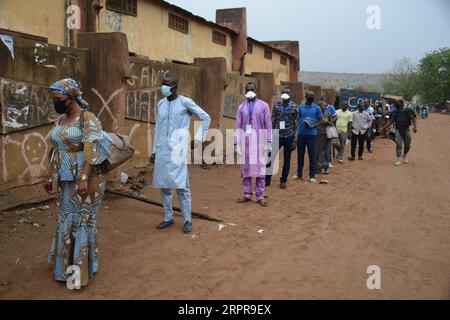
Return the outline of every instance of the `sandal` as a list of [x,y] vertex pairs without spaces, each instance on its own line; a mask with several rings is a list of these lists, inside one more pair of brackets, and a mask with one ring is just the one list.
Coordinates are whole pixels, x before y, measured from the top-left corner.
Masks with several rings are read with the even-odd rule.
[[268,203],[263,199],[261,199],[257,201],[262,207],[268,207]]
[[251,198],[245,197],[242,198],[237,200],[237,203],[243,204],[241,203],[247,203],[252,201]]

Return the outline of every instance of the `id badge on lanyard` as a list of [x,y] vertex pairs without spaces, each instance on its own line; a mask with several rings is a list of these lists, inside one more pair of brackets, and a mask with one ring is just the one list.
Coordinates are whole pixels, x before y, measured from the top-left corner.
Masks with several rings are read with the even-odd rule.
[[253,131],[252,124],[247,124],[246,127],[246,135],[252,135]]

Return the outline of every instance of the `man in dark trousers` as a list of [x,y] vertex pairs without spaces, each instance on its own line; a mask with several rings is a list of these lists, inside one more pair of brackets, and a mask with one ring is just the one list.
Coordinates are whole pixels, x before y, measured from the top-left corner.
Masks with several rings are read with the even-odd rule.
[[[278,130],[279,138],[279,149],[284,148],[284,162],[282,174],[280,181],[280,188],[285,189],[287,188],[287,182],[289,174],[291,162],[291,153],[296,149],[298,134],[298,105],[291,100],[291,89],[286,87],[281,92],[281,102],[276,103],[272,112],[272,128]],[[270,186],[272,175],[269,173],[266,177],[266,186]],[[276,158],[278,153],[275,149],[270,157],[273,162]],[[271,168],[271,162],[267,167]]]
[[351,143],[351,157],[349,157],[350,162],[355,160],[356,146],[358,142],[359,147],[358,152],[358,159],[363,161],[364,144],[366,137],[367,131],[371,124],[371,117],[369,113],[365,112],[365,107],[364,102],[361,101],[358,105],[358,110],[353,112],[352,122]]
[[[390,120],[382,129],[388,129],[394,122],[396,130],[395,135],[397,161],[394,165],[399,166],[403,163],[408,165],[407,155],[410,150],[411,146],[411,134],[410,129],[411,123],[413,126],[413,132],[417,134],[417,125],[416,116],[413,109],[404,107],[404,101],[399,99],[395,104],[397,111],[393,115]],[[404,151],[403,148],[403,143],[404,145]]]

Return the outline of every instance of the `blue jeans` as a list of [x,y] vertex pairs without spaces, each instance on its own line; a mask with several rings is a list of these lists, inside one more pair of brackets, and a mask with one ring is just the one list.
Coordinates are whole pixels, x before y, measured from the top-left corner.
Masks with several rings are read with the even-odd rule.
[[304,160],[305,154],[305,149],[308,148],[308,153],[310,165],[309,166],[309,175],[310,179],[314,179],[316,174],[317,167],[316,156],[316,144],[317,136],[307,135],[299,135],[298,140],[297,146],[298,146],[297,150],[298,158],[298,170],[297,174],[299,177],[303,177]]

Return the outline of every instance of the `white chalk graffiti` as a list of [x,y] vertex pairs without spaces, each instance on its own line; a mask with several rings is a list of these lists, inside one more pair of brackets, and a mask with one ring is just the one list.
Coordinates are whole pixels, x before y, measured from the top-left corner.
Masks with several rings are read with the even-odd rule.
[[[136,130],[137,130],[142,126],[139,124],[135,124],[131,130],[130,131],[129,136],[131,142],[133,137],[133,136]],[[137,149],[135,152],[136,155],[140,155],[141,154]]]
[[12,106],[7,109],[6,118],[10,120],[8,120],[4,121],[4,123],[5,127],[9,127],[11,128],[18,129],[23,128],[27,126],[27,123],[20,123],[19,124],[18,119],[22,117],[26,118],[28,116],[29,110],[29,106],[27,106],[19,110]]
[[16,141],[7,136],[2,137],[2,155],[3,171],[2,173],[4,182],[8,180],[7,158],[6,145],[12,144],[20,147],[21,153],[26,165],[25,169],[18,177],[18,181],[22,183],[26,182],[31,184],[37,182],[48,175],[48,170],[45,164],[49,149],[47,141],[50,133],[45,137],[38,132],[34,132],[29,134],[24,135],[22,142]]
[[[138,77],[137,76],[133,74],[130,79],[127,79],[127,82],[129,85],[134,87],[136,83],[136,79],[137,80],[140,78]],[[130,70],[132,70],[135,65],[134,63],[130,63]]]
[[[143,66],[140,71],[140,77],[133,73],[130,80],[128,78],[127,82],[130,86],[135,87],[139,79],[139,84],[141,88],[153,88],[160,85],[160,81],[169,73],[169,70],[153,68],[152,67],[150,71],[150,66]],[[130,70],[133,70],[136,65],[134,63],[130,63]]]
[[48,90],[46,88],[22,82],[0,78],[0,103],[3,107],[2,114],[2,133],[7,133],[20,130],[25,128],[29,128],[53,122],[56,116]]
[[123,88],[116,90],[107,100],[101,95],[97,89],[94,88],[90,89],[94,92],[101,101],[103,106],[102,107],[97,116],[99,118],[106,110],[110,116],[113,122],[113,128],[114,130],[118,130],[118,120],[113,114],[109,106],[109,104],[113,101],[116,96],[124,90]]
[[48,59],[48,54],[47,47],[48,49],[48,44],[44,43],[35,43],[34,56],[34,60],[37,65],[45,65]]

